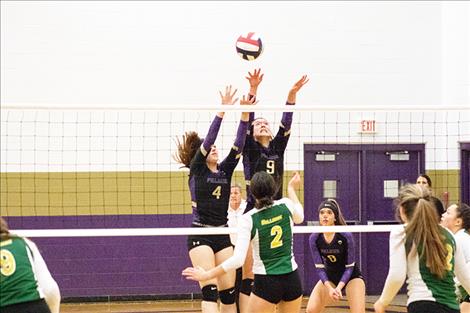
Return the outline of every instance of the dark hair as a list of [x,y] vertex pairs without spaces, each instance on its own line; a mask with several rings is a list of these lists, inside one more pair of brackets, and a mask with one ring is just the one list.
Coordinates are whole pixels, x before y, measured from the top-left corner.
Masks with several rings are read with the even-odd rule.
[[263,171],[255,173],[251,180],[250,185],[250,190],[256,200],[255,207],[259,209],[273,204],[273,197],[277,190],[275,181],[272,176],[267,173]]
[[436,213],[435,207],[431,199],[430,189],[426,187],[416,184],[406,184],[401,188],[399,193],[397,210],[402,209],[407,218],[405,246],[407,255],[419,252],[419,257],[423,259],[430,272],[442,279],[447,271],[446,262],[448,252],[445,246],[445,237],[439,224],[439,217]]
[[343,216],[338,202],[334,199],[326,199],[319,205],[318,210],[319,211],[323,208],[327,208],[333,211],[333,212],[335,216],[335,225],[347,225]]
[[437,213],[439,217],[446,211],[442,202],[439,198],[432,196],[430,196],[430,199],[431,201],[434,205]]
[[183,167],[189,168],[192,159],[201,145],[203,140],[198,136],[197,132],[191,131],[186,133],[182,136],[182,140],[176,137],[177,152],[173,155],[173,159],[177,162],[183,164]]
[[466,231],[470,231],[470,206],[464,203],[460,203],[457,207],[457,212],[458,216],[457,217],[462,219],[462,228],[466,230]]
[[432,187],[432,183],[431,179],[428,175],[423,173],[424,174],[419,174],[418,178],[421,177],[425,178],[429,187]]

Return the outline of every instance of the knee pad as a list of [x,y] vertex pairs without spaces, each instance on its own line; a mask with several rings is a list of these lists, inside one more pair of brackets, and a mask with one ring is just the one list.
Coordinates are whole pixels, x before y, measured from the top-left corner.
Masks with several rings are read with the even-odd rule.
[[241,283],[240,292],[248,296],[250,296],[252,289],[254,281],[253,279],[243,279]]
[[209,284],[211,285],[207,285],[202,288],[202,300],[204,301],[213,302],[217,302],[218,298],[218,293],[217,286],[213,284]]
[[222,303],[226,305],[230,305],[235,303],[236,298],[235,289],[233,286],[232,288],[226,289],[219,292],[219,296]]

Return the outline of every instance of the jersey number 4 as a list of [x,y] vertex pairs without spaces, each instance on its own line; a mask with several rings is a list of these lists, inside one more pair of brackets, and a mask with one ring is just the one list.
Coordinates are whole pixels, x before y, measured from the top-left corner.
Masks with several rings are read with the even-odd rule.
[[212,195],[216,197],[216,199],[220,199],[221,195],[221,187],[220,185],[218,186],[213,190]]
[[282,236],[283,232],[281,226],[277,225],[276,225],[271,228],[271,236],[274,236],[273,240],[272,240],[270,245],[271,249],[277,248],[282,246],[283,245]]

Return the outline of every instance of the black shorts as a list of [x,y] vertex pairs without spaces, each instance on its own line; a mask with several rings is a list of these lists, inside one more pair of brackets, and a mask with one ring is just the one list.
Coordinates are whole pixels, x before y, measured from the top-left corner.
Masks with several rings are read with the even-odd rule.
[[[329,271],[327,271],[327,274],[328,280],[337,285],[340,281],[344,272],[335,271],[337,272]],[[346,284],[346,286],[349,282],[350,281],[356,278],[364,279],[359,268],[356,263],[353,269],[353,271],[349,280]]]
[[38,300],[14,304],[3,307],[0,308],[1,313],[51,313],[51,312],[47,304],[44,299],[40,299]]
[[214,254],[228,247],[232,247],[231,240],[230,242],[230,237],[227,233],[227,235],[189,235],[187,239],[187,243],[188,251],[199,246],[204,246],[202,245],[208,246],[213,249]]
[[411,303],[407,306],[407,312],[410,313],[430,313],[428,312],[437,313],[458,313],[461,311],[452,309],[445,305],[432,301],[416,301]]
[[290,273],[279,275],[266,275],[254,274],[254,284],[252,292],[257,296],[271,303],[276,304],[282,300],[285,301],[292,301],[302,296],[302,284],[297,270]]

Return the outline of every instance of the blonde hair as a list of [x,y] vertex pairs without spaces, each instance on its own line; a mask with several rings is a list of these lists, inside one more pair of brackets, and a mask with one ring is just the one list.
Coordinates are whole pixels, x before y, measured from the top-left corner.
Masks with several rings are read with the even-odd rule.
[[0,240],[5,240],[9,238],[10,236],[9,228],[7,223],[5,219],[4,218],[0,216]]
[[442,227],[439,224],[439,218],[431,198],[431,194],[429,188],[414,184],[407,184],[401,188],[398,199],[398,209],[402,208],[403,212],[407,216],[408,223],[405,228],[406,237],[405,244],[407,254],[416,254],[419,250],[419,257],[424,259],[430,272],[442,279],[447,272],[446,259],[449,252],[445,246],[445,238]]

